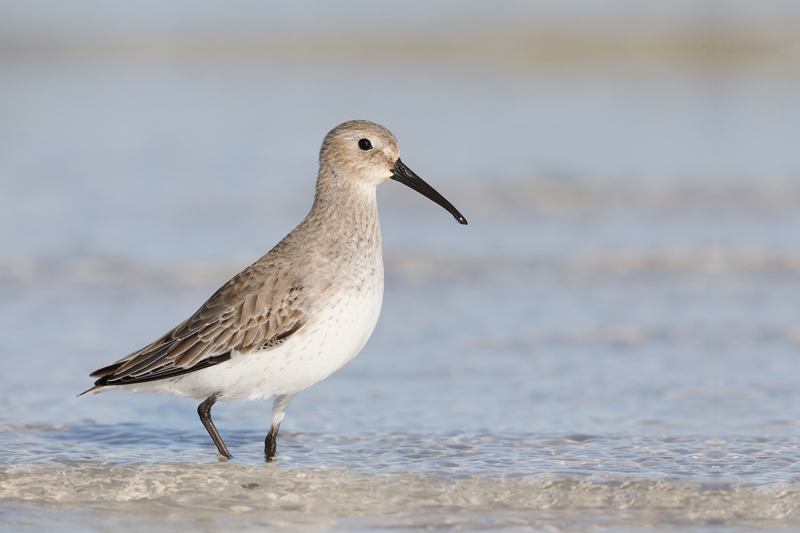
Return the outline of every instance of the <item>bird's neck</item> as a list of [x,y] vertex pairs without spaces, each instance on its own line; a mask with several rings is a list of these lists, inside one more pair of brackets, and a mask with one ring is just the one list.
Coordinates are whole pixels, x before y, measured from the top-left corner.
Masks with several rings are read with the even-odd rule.
[[331,176],[320,176],[312,209],[304,222],[318,237],[342,247],[349,247],[354,253],[365,256],[381,255],[381,241],[380,228],[377,210],[376,187],[373,185],[343,180],[325,179]]

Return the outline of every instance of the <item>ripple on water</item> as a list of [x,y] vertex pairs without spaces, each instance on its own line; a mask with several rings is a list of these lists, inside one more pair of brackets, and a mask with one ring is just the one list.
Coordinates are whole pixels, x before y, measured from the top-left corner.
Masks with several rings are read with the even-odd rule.
[[6,522],[24,524],[26,517],[40,508],[57,508],[77,524],[85,513],[104,513],[125,529],[169,517],[178,528],[198,520],[224,527],[259,525],[277,526],[364,527],[352,517],[367,521],[370,528],[386,526],[424,527],[445,524],[449,527],[580,527],[591,525],[636,525],[749,523],[788,525],[800,507],[800,488],[796,482],[800,467],[800,440],[749,438],[702,440],[689,437],[569,436],[512,435],[503,437],[457,433],[430,435],[375,433],[353,437],[299,433],[283,435],[281,459],[275,464],[263,464],[260,454],[260,434],[233,431],[229,443],[239,451],[233,461],[218,461],[206,434],[164,430],[129,424],[106,426],[87,424],[72,426],[3,426],[4,448],[0,460],[0,511]]

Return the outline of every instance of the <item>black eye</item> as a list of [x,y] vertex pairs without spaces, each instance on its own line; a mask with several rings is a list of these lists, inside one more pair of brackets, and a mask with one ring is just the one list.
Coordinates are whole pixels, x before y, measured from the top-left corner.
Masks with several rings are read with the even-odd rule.
[[372,149],[372,145],[370,141],[370,140],[363,138],[358,141],[358,145],[360,149],[366,151]]

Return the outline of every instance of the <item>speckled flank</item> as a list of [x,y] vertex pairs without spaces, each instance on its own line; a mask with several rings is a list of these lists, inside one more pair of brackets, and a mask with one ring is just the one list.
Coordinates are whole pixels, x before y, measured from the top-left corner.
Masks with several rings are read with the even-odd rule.
[[219,391],[219,401],[237,398],[262,399],[270,396],[295,394],[332,374],[357,355],[366,343],[376,324],[380,312],[383,290],[383,272],[382,265],[376,270],[377,275],[361,286],[337,293],[329,292],[328,301],[300,331],[279,346],[247,353],[235,352],[228,362],[170,379],[128,386],[134,390],[166,392],[190,397],[202,398]]

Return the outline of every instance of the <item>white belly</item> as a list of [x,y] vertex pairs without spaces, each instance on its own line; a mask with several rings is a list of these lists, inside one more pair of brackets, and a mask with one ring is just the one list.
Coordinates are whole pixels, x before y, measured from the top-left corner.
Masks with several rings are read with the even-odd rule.
[[341,293],[341,299],[319,309],[304,327],[284,343],[274,348],[243,354],[235,352],[229,361],[201,370],[169,379],[128,386],[132,390],[170,393],[193,398],[205,398],[217,393],[219,400],[242,398],[253,400],[279,395],[295,394],[333,374],[358,354],[365,345],[376,325],[381,308],[383,292],[383,275],[368,287]]

